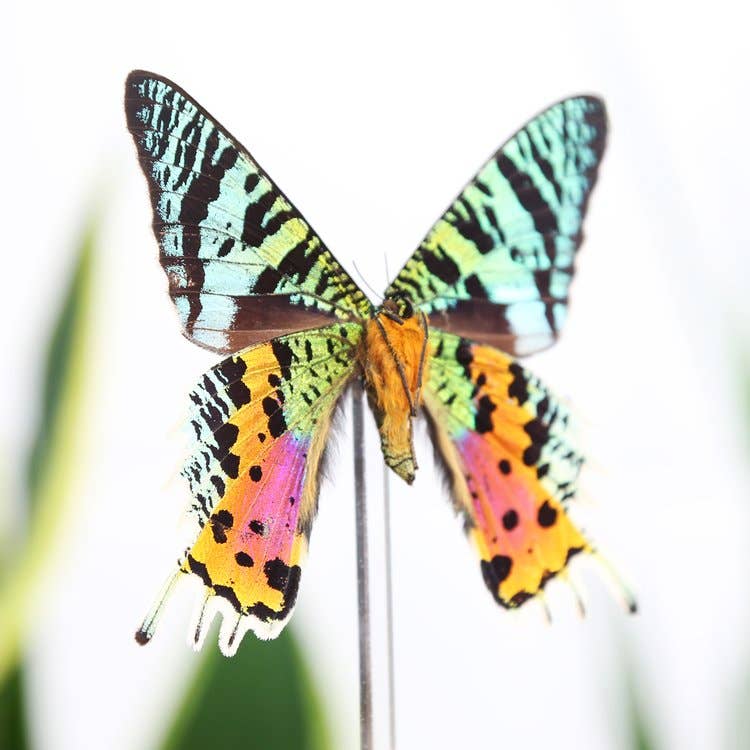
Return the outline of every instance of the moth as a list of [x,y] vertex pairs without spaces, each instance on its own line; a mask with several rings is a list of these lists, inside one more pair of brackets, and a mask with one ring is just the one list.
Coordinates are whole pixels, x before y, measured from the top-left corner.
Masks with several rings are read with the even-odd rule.
[[186,338],[227,358],[208,371],[190,394],[192,449],[183,469],[200,529],[159,601],[135,636],[139,644],[150,641],[167,591],[182,573],[202,580],[206,594],[192,633],[200,647],[210,612],[224,611],[219,647],[231,656],[249,628],[262,639],[276,638],[293,612],[318,501],[319,471],[337,403],[355,379],[362,381],[378,428],[385,463],[403,480],[411,484],[417,468],[412,423],[422,413],[449,482],[452,503],[479,557],[482,579],[498,604],[510,610],[541,594],[548,580],[564,574],[572,557],[595,550],[567,514],[583,459],[572,442],[567,409],[516,359],[551,347],[563,326],[583,220],[605,146],[607,122],[602,100],[580,95],[554,104],[525,125],[489,159],[438,220],[386,290],[382,304],[375,306],[328,250],[311,226],[240,143],[180,87],[153,72],[133,71],[126,80],[124,111],[149,188],[160,258]]

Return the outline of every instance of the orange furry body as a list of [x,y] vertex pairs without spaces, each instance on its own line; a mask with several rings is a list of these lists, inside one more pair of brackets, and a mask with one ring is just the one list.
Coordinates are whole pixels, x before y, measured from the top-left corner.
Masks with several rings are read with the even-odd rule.
[[363,358],[363,367],[368,398],[376,418],[383,452],[386,462],[395,472],[409,483],[413,481],[416,468],[412,437],[412,420],[422,401],[422,384],[427,376],[427,325],[425,317],[417,316],[398,322],[382,312],[368,322],[366,329]]

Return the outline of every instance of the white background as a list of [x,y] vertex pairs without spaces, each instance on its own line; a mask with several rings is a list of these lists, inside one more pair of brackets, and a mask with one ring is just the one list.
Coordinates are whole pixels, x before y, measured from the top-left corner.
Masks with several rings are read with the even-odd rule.
[[[748,467],[739,375],[750,332],[747,280],[748,61],[745,23],[737,2],[648,2],[378,3],[372,11],[350,3],[98,2],[5,4],[0,32],[0,125],[3,285],[0,445],[12,491],[35,423],[42,347],[70,266],[70,251],[90,204],[104,205],[103,248],[98,259],[94,367],[86,427],[89,453],[80,468],[72,517],[55,552],[55,572],[40,599],[30,641],[35,742],[44,750],[136,749],[154,746],[194,659],[183,643],[194,594],[188,585],[175,595],[152,645],[139,650],[131,635],[178,551],[176,533],[186,496],[179,480],[169,483],[181,456],[179,428],[189,387],[216,359],[181,339],[157,259],[146,189],[124,121],[121,101],[125,74],[137,66],[171,77],[221,119],[274,177],[349,270],[354,263],[377,289],[397,270],[456,192],[500,142],[541,108],[571,93],[594,92],[606,97],[612,122],[608,151],[590,209],[567,329],[558,347],[528,364],[576,410],[590,463],[584,482],[586,527],[637,591],[642,613],[627,619],[591,565],[576,566],[589,592],[589,617],[581,623],[564,588],[552,591],[554,625],[547,628],[539,611],[511,616],[494,606],[438,482],[426,440],[417,443],[422,468],[413,488],[392,482],[399,747],[628,748],[626,655],[631,655],[640,700],[661,748],[733,748],[732,730],[748,673]],[[344,423],[313,538],[294,623],[333,718],[337,747],[355,748],[357,724],[353,516],[348,422]],[[370,470],[379,478],[374,440]]]

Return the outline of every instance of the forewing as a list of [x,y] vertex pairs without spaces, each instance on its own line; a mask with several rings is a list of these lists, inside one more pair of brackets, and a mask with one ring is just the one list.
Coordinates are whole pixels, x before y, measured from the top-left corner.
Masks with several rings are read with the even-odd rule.
[[522,356],[552,345],[564,322],[575,254],[582,241],[582,224],[606,141],[606,113],[602,100],[583,96],[560,101],[529,122],[486,163],[436,223],[385,294],[403,293],[430,316],[431,325]]
[[137,147],[139,161],[149,184],[153,213],[153,228],[160,246],[160,260],[169,280],[169,289],[187,337],[206,348],[226,354],[286,332],[317,327],[334,321],[368,316],[370,303],[302,216],[243,147],[221,125],[179,87],[158,75],[136,70],[128,76],[125,92],[126,121]]
[[[276,637],[288,619],[296,599],[302,564],[317,506],[319,469],[336,404],[355,371],[354,356],[361,328],[353,323],[338,325],[284,336],[237,353],[210,370],[191,394],[191,427],[196,445],[182,473],[188,478],[201,531],[181,562],[181,570],[199,576],[207,588],[207,597],[216,596],[229,603],[234,614],[233,627],[222,629],[221,646],[225,653],[233,653],[247,628],[263,639]],[[196,640],[202,636],[198,625]]]
[[548,580],[563,571],[572,555],[592,548],[567,515],[565,507],[576,493],[576,481],[582,461],[572,444],[568,428],[568,414],[537,379],[507,355],[494,348],[473,343],[452,334],[432,330],[430,341],[433,353],[425,399],[434,445],[449,475],[455,507],[464,517],[465,527],[479,554],[484,581],[498,603],[513,609],[541,591]]

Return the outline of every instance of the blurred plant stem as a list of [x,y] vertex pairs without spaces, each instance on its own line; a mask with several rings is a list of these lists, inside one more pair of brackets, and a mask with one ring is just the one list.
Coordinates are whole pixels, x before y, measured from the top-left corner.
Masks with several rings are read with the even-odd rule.
[[[89,361],[87,355],[91,290],[91,272],[98,221],[91,215],[79,244],[72,276],[48,346],[44,373],[38,426],[31,448],[26,478],[26,507],[27,519],[25,539],[18,555],[9,561],[0,583],[0,684],[5,691],[15,682],[23,634],[32,610],[36,592],[47,562],[56,548],[56,537],[68,503],[72,479],[78,462],[81,431],[80,421],[83,402],[86,369]],[[18,674],[19,686],[23,680]]]

